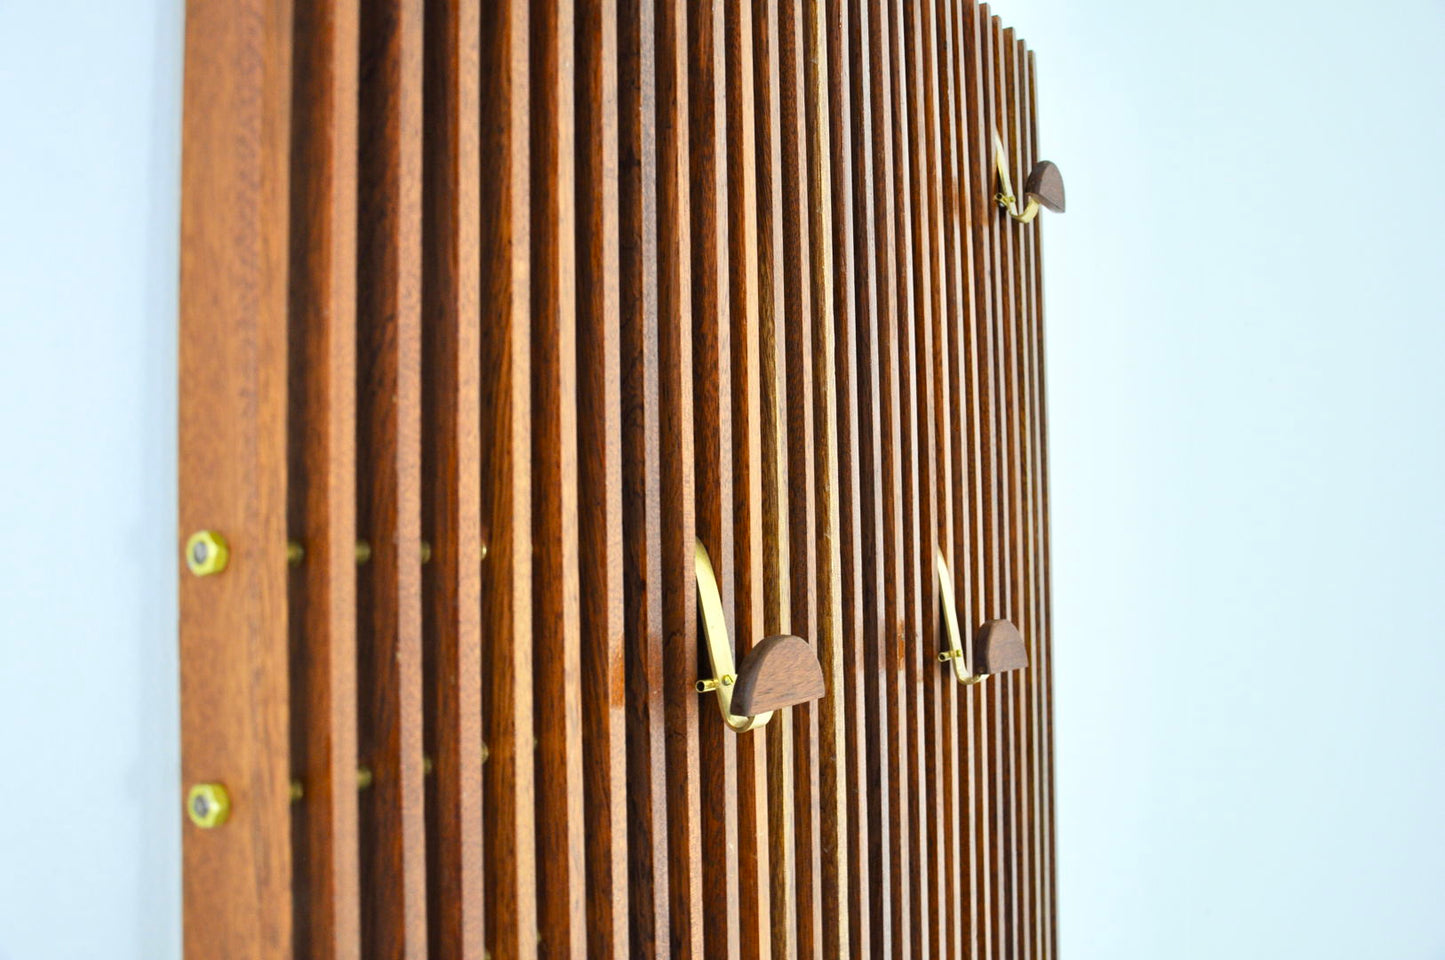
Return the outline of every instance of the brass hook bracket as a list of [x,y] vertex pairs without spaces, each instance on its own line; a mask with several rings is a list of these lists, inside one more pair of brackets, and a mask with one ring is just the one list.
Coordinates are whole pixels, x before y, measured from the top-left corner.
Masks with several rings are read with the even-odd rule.
[[942,663],[951,664],[958,682],[967,685],[977,684],[991,674],[1020,669],[1028,665],[1027,649],[1019,630],[1007,619],[996,619],[985,622],[976,633],[971,660],[965,655],[951,578],[944,555],[940,549],[935,555],[944,625],[943,635],[937,659]]
[[695,688],[699,693],[710,692],[716,694],[720,713],[725,723],[734,731],[743,732],[763,726],[771,719],[772,711],[753,716],[735,716],[731,709],[737,674],[732,645],[727,632],[727,626],[716,576],[705,548],[698,540],[695,544],[695,562],[700,621],[713,673],[711,678],[697,681]]
[[704,546],[695,542],[695,564],[701,628],[713,671],[712,677],[697,681],[695,687],[699,693],[716,693],[722,718],[729,728],[741,733],[765,725],[776,710],[794,706],[826,695],[826,685],[821,666],[812,647],[800,637],[789,635],[769,636],[756,643],[739,664],[735,664],[716,576]]
[[995,196],[995,201],[1006,210],[1014,220],[1024,224],[1033,221],[1042,207],[1062,214],[1065,209],[1065,197],[1062,176],[1057,166],[1049,161],[1039,161],[1030,173],[1025,186],[1025,205],[1021,210],[1011,182],[1007,150],[997,129],[992,130],[994,160],[999,184],[999,191]]

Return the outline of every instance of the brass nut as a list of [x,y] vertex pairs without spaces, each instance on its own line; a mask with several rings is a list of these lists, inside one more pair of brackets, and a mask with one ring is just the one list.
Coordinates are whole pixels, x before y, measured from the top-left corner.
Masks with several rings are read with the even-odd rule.
[[218,783],[200,783],[193,786],[189,791],[186,802],[187,814],[192,823],[201,828],[208,829],[219,827],[227,821],[231,807],[229,795],[224,786]]
[[225,568],[229,558],[229,550],[225,537],[211,530],[201,530],[191,535],[186,544],[185,551],[185,560],[188,568],[193,575],[206,576],[221,573]]

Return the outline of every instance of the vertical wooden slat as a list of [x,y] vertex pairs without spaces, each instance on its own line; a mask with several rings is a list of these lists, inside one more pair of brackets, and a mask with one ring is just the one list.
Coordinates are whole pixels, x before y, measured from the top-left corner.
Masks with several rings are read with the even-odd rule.
[[816,717],[814,756],[817,784],[819,872],[817,876],[821,955],[829,957],[849,955],[849,903],[845,890],[849,866],[844,795],[847,770],[844,735],[846,708],[843,680],[843,651],[839,538],[839,486],[837,389],[833,295],[832,154],[828,107],[828,55],[825,12],[817,0],[808,0],[803,21],[804,117],[807,146],[807,221],[813,358],[811,393],[813,440],[811,449],[814,489],[810,550],[813,555],[815,632],[811,638],[825,676],[828,695],[804,708]]
[[666,686],[662,585],[661,441],[659,363],[657,164],[655,77],[655,20],[652,0],[619,0],[619,135],[620,313],[621,323],[624,565],[628,775],[628,839],[631,912],[629,931],[633,956],[660,958],[670,956],[669,891],[665,718]]
[[[716,568],[723,606],[740,659],[742,640],[734,613],[734,519],[732,397],[730,270],[727,230],[728,201],[723,7],[714,0],[693,0],[688,4],[689,118],[689,156],[691,183],[693,374],[696,532]],[[735,735],[710,708],[700,714],[699,736],[702,807],[702,850],[718,853],[699,866],[703,896],[701,923],[708,958],[737,958],[739,949],[737,860],[730,854],[738,848],[738,790]]]
[[585,883],[582,858],[584,843],[582,787],[580,600],[578,591],[576,226],[573,10],[570,0],[533,7],[531,55],[532,291],[533,650],[537,742],[537,863],[539,955],[552,957],[581,956],[585,950]]
[[701,800],[699,784],[699,697],[690,687],[699,674],[696,609],[694,496],[691,254],[687,13],[682,3],[667,2],[656,6],[658,241],[658,345],[659,363],[661,540],[667,760],[669,893],[672,957],[702,957]]
[[[753,23],[750,2],[723,3],[725,60],[724,101],[726,132],[728,290],[731,369],[733,525],[733,626],[739,659],[767,634],[764,615],[763,474],[762,442],[763,394],[760,350],[757,209],[756,141],[754,95]],[[766,733],[752,733],[736,738],[738,815],[738,880],[740,955],[745,959],[771,956],[770,845],[768,806]]]
[[[858,332],[854,326],[854,289],[864,282],[858,273],[854,226],[855,192],[852,82],[849,46],[852,23],[847,5],[838,3],[825,17],[827,121],[828,149],[818,152],[829,157],[830,263],[823,273],[829,280],[833,327],[837,470],[837,549],[839,632],[841,647],[842,690],[833,693],[842,712],[843,742],[837,748],[848,760],[839,790],[844,794],[844,835],[838,845],[846,850],[846,890],[841,885],[836,895],[848,901],[848,947],[855,956],[870,956],[873,942],[868,903],[872,895],[866,767],[866,653],[864,647],[863,538],[861,416],[858,357]],[[816,19],[816,5],[809,8]]]
[[[998,455],[993,323],[995,303],[992,227],[994,214],[992,162],[984,81],[986,6],[982,9],[971,0],[962,0],[964,79],[969,152],[969,207],[975,306],[968,333],[970,390],[975,392],[975,454],[971,461],[975,532],[970,544],[975,606],[967,652],[972,657],[972,627],[999,613],[997,545],[999,541]],[[998,748],[997,687],[984,684],[973,687],[974,715],[975,776],[982,802],[977,812],[977,838],[981,885],[980,920],[983,956],[1002,956],[1001,932],[1006,893],[1001,887],[997,755]]]
[[357,791],[355,488],[355,338],[358,8],[347,0],[300,0],[295,7],[291,158],[288,530],[304,551],[290,576],[291,770],[303,789],[302,801],[292,805],[294,935],[296,955],[336,960],[356,960],[360,955],[359,862]]
[[426,681],[429,700],[427,746],[434,765],[427,795],[429,953],[435,958],[470,960],[482,957],[483,856],[481,794],[476,788],[482,776],[480,610],[477,604],[481,559],[479,411],[480,368],[479,145],[477,128],[479,67],[476,44],[479,11],[476,0],[432,0],[426,5],[423,306],[423,466],[422,527],[431,552],[423,573]]
[[[756,133],[759,355],[761,367],[762,562],[763,630],[767,635],[792,633],[788,426],[786,421],[788,385],[783,276],[782,164],[779,44],[779,14],[777,0],[753,0],[753,50]],[[795,955],[797,906],[794,794],[794,714],[789,710],[778,713],[765,729],[769,860],[769,913],[771,952],[779,958]]]
[[580,631],[582,650],[587,941],[589,957],[630,958],[627,822],[626,688],[623,601],[620,321],[619,317],[618,24],[616,0],[578,0],[576,17],[577,283],[578,450]]
[[422,3],[418,0],[364,5],[361,18],[359,160],[358,164],[357,523],[359,536],[370,544],[370,558],[358,573],[359,755],[373,777],[360,802],[362,887],[363,954],[367,956],[421,960],[427,950],[421,629],[420,431],[422,156]]
[[[1037,459],[1038,493],[1036,500],[1036,548],[1040,559],[1039,600],[1040,623],[1035,648],[1040,659],[1039,681],[1042,716],[1039,722],[1042,745],[1043,858],[1045,875],[1043,885],[1045,923],[1041,952],[1049,958],[1058,954],[1056,905],[1057,881],[1055,850],[1053,707],[1052,690],[1053,671],[1052,646],[1051,534],[1050,530],[1049,489],[1050,484],[1047,419],[1047,389],[1042,271],[1042,224],[1036,224],[1033,235],[1034,253],[1028,280],[1034,309],[1032,327],[1032,358],[1034,366],[1035,416],[1033,425]],[[1034,53],[1028,52],[1026,64],[1026,80],[1030,138],[1037,150],[1038,122],[1036,67]]]
[[533,731],[531,419],[530,187],[528,2],[522,0],[482,4],[480,41],[481,115],[492,120],[482,123],[480,200],[482,290],[481,307],[481,416],[483,554],[480,604],[483,615],[483,723],[489,759],[484,766],[485,936],[488,951],[497,959],[535,957],[537,932]]
[[863,663],[861,673],[866,743],[858,758],[864,769],[861,779],[867,799],[868,848],[866,854],[871,885],[867,893],[867,911],[873,954],[891,956],[894,932],[892,904],[895,900],[890,779],[890,740],[887,734],[887,649],[889,632],[885,618],[885,591],[882,415],[879,367],[879,276],[876,257],[882,256],[874,239],[878,223],[875,203],[872,27],[867,16],[869,4],[855,0],[849,4],[849,62],[852,68],[850,85],[854,214],[854,261],[857,280],[853,292],[858,397],[861,590],[865,598],[862,627]]
[[[802,4],[780,5],[777,22],[779,130],[781,153],[780,205],[783,239],[784,330],[786,343],[789,504],[790,609],[792,632],[816,645],[818,633],[815,545],[812,532],[815,521],[816,475],[813,454],[816,426],[813,413],[814,351],[812,321],[812,272],[808,216],[813,201],[807,176],[809,146],[805,112],[805,29]],[[821,945],[822,914],[817,704],[804,704],[790,711],[794,737],[794,814],[797,890],[797,954],[803,957],[818,955]]]
[[183,828],[183,905],[185,954],[195,957],[230,953],[279,958],[292,954],[292,926],[288,732],[286,533],[287,232],[292,9],[286,0],[189,0],[186,20],[182,176],[179,365],[179,543],[199,529],[215,530],[230,542],[230,565],[218,575],[197,578],[183,571],[179,585],[183,785],[220,781],[228,791],[234,808],[223,829]]

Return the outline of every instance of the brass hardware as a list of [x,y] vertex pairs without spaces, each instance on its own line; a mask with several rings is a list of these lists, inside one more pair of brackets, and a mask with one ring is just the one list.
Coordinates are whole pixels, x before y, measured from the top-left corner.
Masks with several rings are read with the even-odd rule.
[[185,551],[185,561],[190,572],[196,576],[208,576],[222,572],[228,563],[229,551],[227,542],[221,534],[210,530],[201,530],[191,535],[186,544]]
[[487,543],[482,543],[480,547],[480,555],[479,559],[484,561],[487,557],[489,552]]
[[1030,223],[1042,208],[1061,213],[1065,210],[1063,181],[1056,165],[1048,161],[1040,161],[1030,173],[1025,186],[1025,206],[1021,211],[1011,183],[1007,151],[998,130],[992,131],[995,163],[1000,189],[995,195],[995,201],[1008,212],[1013,219],[1024,224]]
[[355,557],[357,565],[364,565],[371,559],[372,553],[372,548],[368,541],[364,540],[358,540],[355,546]]
[[287,559],[288,565],[294,567],[299,565],[304,558],[305,552],[304,548],[300,542],[293,540],[287,540]]
[[371,787],[374,781],[373,771],[368,767],[364,766],[359,766],[357,772],[357,786],[359,790],[365,790]]
[[422,540],[420,546],[420,558],[422,564],[428,564],[432,558],[432,547],[428,541]]
[[490,756],[490,750],[487,744],[484,741],[481,745],[481,761],[484,765],[488,760]]
[[431,775],[433,772],[433,759],[429,756],[424,756],[423,763],[423,767],[424,775]]
[[211,829],[221,826],[228,820],[231,807],[229,793],[221,783],[198,783],[191,788],[187,795],[186,804],[187,815],[193,824],[204,829]]
[[942,550],[936,552],[936,569],[939,582],[939,590],[944,622],[944,633],[942,639],[946,646],[938,653],[937,658],[941,663],[951,663],[957,680],[967,686],[981,682],[985,677],[972,674],[965,658],[961,632],[958,621],[951,577]]
[[771,719],[771,711],[756,716],[740,717],[732,714],[731,709],[734,682],[736,675],[732,645],[728,636],[726,621],[716,577],[705,547],[698,540],[695,544],[695,561],[698,599],[700,610],[700,627],[704,634],[709,657],[713,671],[713,678],[698,681],[695,688],[700,692],[716,692],[721,717],[732,730],[743,732],[763,726]]
[[290,782],[289,793],[290,800],[294,803],[300,801],[304,796],[304,788],[302,782],[298,779],[294,779]]

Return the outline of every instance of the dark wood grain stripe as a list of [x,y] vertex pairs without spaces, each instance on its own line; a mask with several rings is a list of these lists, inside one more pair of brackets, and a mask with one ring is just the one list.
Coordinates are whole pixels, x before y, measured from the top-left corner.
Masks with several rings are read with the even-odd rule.
[[660,585],[662,581],[658,319],[658,251],[654,9],[652,0],[619,0],[619,202],[620,248],[619,291],[621,321],[624,571],[626,649],[628,864],[631,948],[633,956],[660,958],[670,956],[668,843],[664,709],[664,639]]
[[699,697],[690,686],[699,676],[694,560],[695,528],[691,246],[690,213],[691,178],[689,158],[688,15],[681,3],[660,3],[656,8],[656,54],[658,225],[658,324],[662,564],[661,572],[665,666],[669,881],[671,956],[678,958],[702,957],[701,802],[699,779]]
[[427,795],[429,953],[434,957],[471,960],[483,956],[483,858],[480,779],[482,774],[480,609],[477,605],[481,558],[479,403],[480,377],[479,139],[474,118],[479,111],[478,8],[476,0],[428,0],[425,30],[425,167],[423,177],[423,466],[422,526],[431,554],[423,573],[428,755],[433,764]]
[[360,957],[359,858],[357,791],[355,488],[355,412],[358,11],[355,3],[303,0],[295,5],[291,169],[288,479],[288,533],[304,551],[290,576],[291,769],[305,801],[292,804],[294,934],[296,954],[334,960],[355,960]]
[[532,958],[537,948],[534,726],[533,722],[531,412],[530,72],[528,6],[526,0],[482,4],[480,40],[481,113],[494,121],[482,124],[480,186],[482,291],[481,310],[481,413],[483,557],[480,600],[483,613],[483,725],[488,754],[483,776],[486,943],[492,957]]
[[418,960],[427,954],[423,725],[421,558],[421,452],[422,56],[423,6],[419,0],[367,4],[361,11],[360,50],[361,81],[358,177],[357,522],[359,536],[371,545],[370,559],[358,573],[359,755],[373,777],[360,799],[360,828],[368,840],[361,848],[363,955]]
[[618,12],[616,0],[578,0],[576,11],[577,328],[579,573],[584,769],[587,955],[600,958],[629,958],[630,952],[627,820],[627,715],[623,591],[622,403],[621,381],[619,185]]

